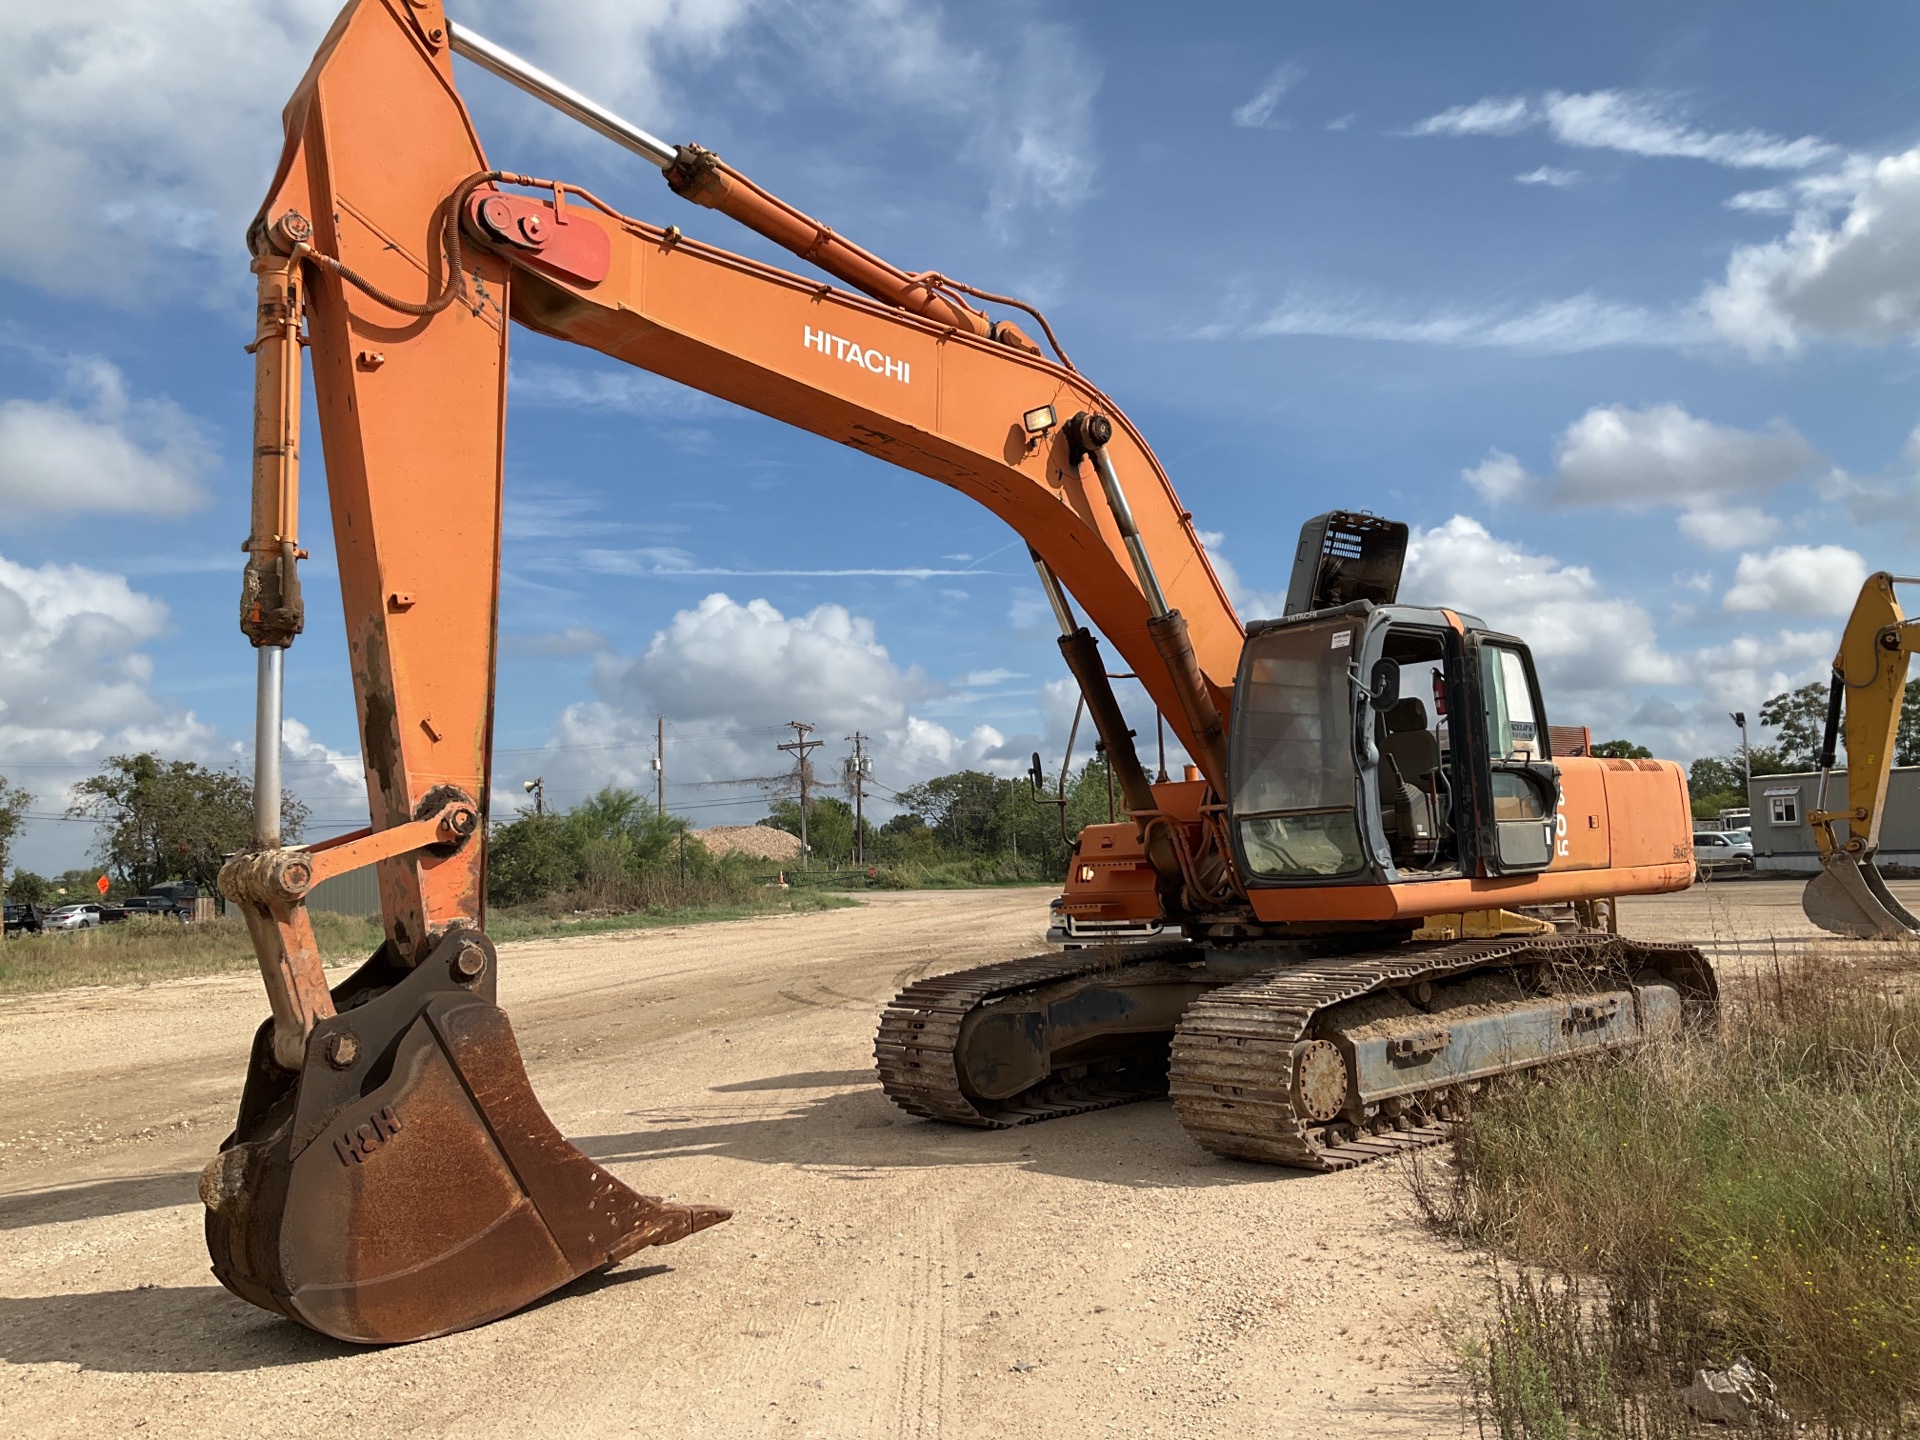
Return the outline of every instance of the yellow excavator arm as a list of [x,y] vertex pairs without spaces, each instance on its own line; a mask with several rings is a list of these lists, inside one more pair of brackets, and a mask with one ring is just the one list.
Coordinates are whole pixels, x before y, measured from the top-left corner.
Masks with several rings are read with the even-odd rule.
[[[1859,938],[1898,938],[1920,934],[1920,921],[1891,894],[1875,863],[1901,715],[1910,657],[1920,646],[1920,619],[1906,619],[1895,595],[1895,584],[1920,582],[1880,571],[1866,580],[1848,621],[1833,666],[1828,710],[1819,763],[1821,778],[1816,805],[1809,815],[1823,867],[1804,891],[1803,908],[1809,919],[1829,932]],[[1842,732],[1847,756],[1847,808],[1827,809],[1828,779]]]

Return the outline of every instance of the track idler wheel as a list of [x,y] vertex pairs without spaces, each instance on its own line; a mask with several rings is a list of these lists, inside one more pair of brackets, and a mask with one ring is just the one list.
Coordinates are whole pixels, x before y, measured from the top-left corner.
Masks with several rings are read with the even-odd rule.
[[236,1295],[330,1336],[361,1343],[404,1343],[487,1323],[650,1245],[667,1244],[730,1217],[728,1209],[670,1204],[635,1193],[563,1139],[535,1099],[508,1021],[494,1002],[494,951],[478,931],[453,931],[411,970],[389,962],[384,950],[333,993],[338,1013],[313,1028],[300,1072],[287,1071],[272,1059],[271,1021],[257,1034],[236,1128],[200,1178],[214,1274]]

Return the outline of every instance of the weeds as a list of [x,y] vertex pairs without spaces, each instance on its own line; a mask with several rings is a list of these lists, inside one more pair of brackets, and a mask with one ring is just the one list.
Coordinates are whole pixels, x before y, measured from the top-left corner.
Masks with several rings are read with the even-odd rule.
[[[1460,1135],[1451,1178],[1424,1167],[1415,1189],[1432,1218],[1540,1273],[1566,1277],[1554,1287],[1502,1282],[1500,1320],[1478,1349],[1480,1410],[1503,1435],[1651,1435],[1648,1404],[1696,1366],[1720,1366],[1741,1352],[1774,1377],[1789,1413],[1823,1419],[1836,1435],[1899,1433],[1920,1393],[1920,1002],[1814,956],[1791,958],[1727,995],[1722,1029],[1540,1080],[1520,1078],[1487,1097]],[[1560,1356],[1546,1371],[1569,1429],[1532,1423],[1537,1354]],[[1611,1430],[1588,1418],[1593,1384],[1630,1388]]]

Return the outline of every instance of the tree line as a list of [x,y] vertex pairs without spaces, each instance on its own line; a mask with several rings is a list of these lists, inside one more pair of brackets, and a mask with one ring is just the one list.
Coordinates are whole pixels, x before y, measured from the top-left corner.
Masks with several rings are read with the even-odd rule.
[[[891,793],[898,812],[878,825],[862,816],[857,837],[854,806],[831,792],[810,795],[806,827],[811,864],[831,868],[860,864],[898,869],[960,867],[973,878],[1060,880],[1080,828],[1120,814],[1106,760],[1097,753],[1058,788],[963,769]],[[103,873],[117,895],[138,894],[165,880],[189,881],[211,892],[224,857],[252,845],[251,781],[239,772],[144,753],[111,757],[100,772],[75,785],[66,817],[93,822],[97,867],[48,877],[10,868],[10,853],[35,797],[0,775],[0,874],[9,900],[38,902],[87,897]],[[609,786],[565,812],[520,815],[493,828],[488,897],[496,904],[518,904],[563,895],[598,897],[607,904],[650,902],[664,895],[735,889],[748,870],[767,868],[764,862],[714,860],[703,847],[686,843],[691,825],[630,790]],[[1822,680],[1774,695],[1761,706],[1757,719],[1774,737],[1749,751],[1754,776],[1816,770],[1829,688]],[[1688,784],[1696,818],[1714,819],[1721,810],[1747,804],[1747,758],[1736,752],[1695,759]],[[1919,678],[1906,686],[1894,757],[1896,766],[1920,765],[1920,683]],[[800,803],[790,796],[773,800],[762,824],[799,835]],[[309,817],[308,807],[289,791],[282,799],[283,833],[297,843]],[[1628,739],[1597,742],[1594,754],[1646,759],[1652,752]]]
[[[1695,759],[1689,771],[1689,790],[1696,819],[1715,819],[1722,810],[1748,806],[1747,777],[1808,772],[1819,769],[1819,752],[1824,735],[1830,682],[1820,680],[1769,697],[1758,713],[1759,724],[1775,732],[1773,742],[1751,745],[1745,755],[1738,751]],[[1903,695],[1893,763],[1900,766],[1920,765],[1920,680],[1908,682]],[[1847,760],[1841,745],[1835,764],[1844,769]]]
[[[10,851],[35,797],[0,776],[0,872],[8,899],[20,904],[97,898],[96,881],[104,874],[110,881],[109,896],[134,896],[164,881],[187,881],[211,893],[224,858],[252,844],[252,792],[250,780],[235,770],[214,768],[148,753],[109,757],[102,771],[78,783],[65,813],[67,819],[90,821],[94,827],[96,868],[70,870],[55,878],[9,868]],[[282,800],[283,835],[297,842],[309,816],[308,807],[289,791]]]
[[[1036,802],[1032,785],[970,770],[939,776],[894,794],[901,811],[877,826],[862,814],[857,839],[854,805],[832,793],[810,794],[805,817],[809,867],[827,872],[865,865],[899,882],[903,873],[959,868],[960,878],[1051,880],[1063,879],[1072,838],[1085,824],[1110,818],[1106,765],[1096,758],[1068,778],[1064,805]],[[623,907],[711,895],[718,899],[745,883],[763,883],[771,872],[802,869],[799,861],[784,864],[740,855],[716,858],[695,841],[686,818],[660,814],[652,801],[624,788],[607,787],[568,810],[523,812],[493,828],[487,893],[494,904],[522,904],[561,900],[590,907]],[[799,837],[802,819],[797,797],[773,799],[761,824]],[[1059,799],[1057,787],[1044,792],[1049,802]]]
[[[926,868],[962,864],[1012,879],[1063,879],[1074,836],[1087,824],[1106,821],[1119,814],[1117,794],[1109,804],[1109,769],[1103,757],[1095,756],[1067,777],[1063,797],[1057,780],[1037,789],[1027,778],[1011,779],[969,769],[929,779],[892,794],[899,813],[878,825],[863,818],[856,846],[854,807],[833,794],[814,795],[808,809],[806,833],[814,863],[838,867],[858,863]],[[797,835],[801,832],[798,800],[787,797],[774,802],[762,824]]]

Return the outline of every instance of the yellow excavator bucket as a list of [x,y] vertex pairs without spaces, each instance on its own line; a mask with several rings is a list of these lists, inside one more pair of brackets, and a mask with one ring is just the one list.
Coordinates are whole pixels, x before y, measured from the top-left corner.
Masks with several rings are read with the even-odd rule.
[[1809,882],[1803,895],[1803,911],[1811,922],[1829,933],[1860,939],[1897,939],[1920,936],[1920,920],[1892,895],[1872,858],[1838,850],[1825,857],[1822,871]]

